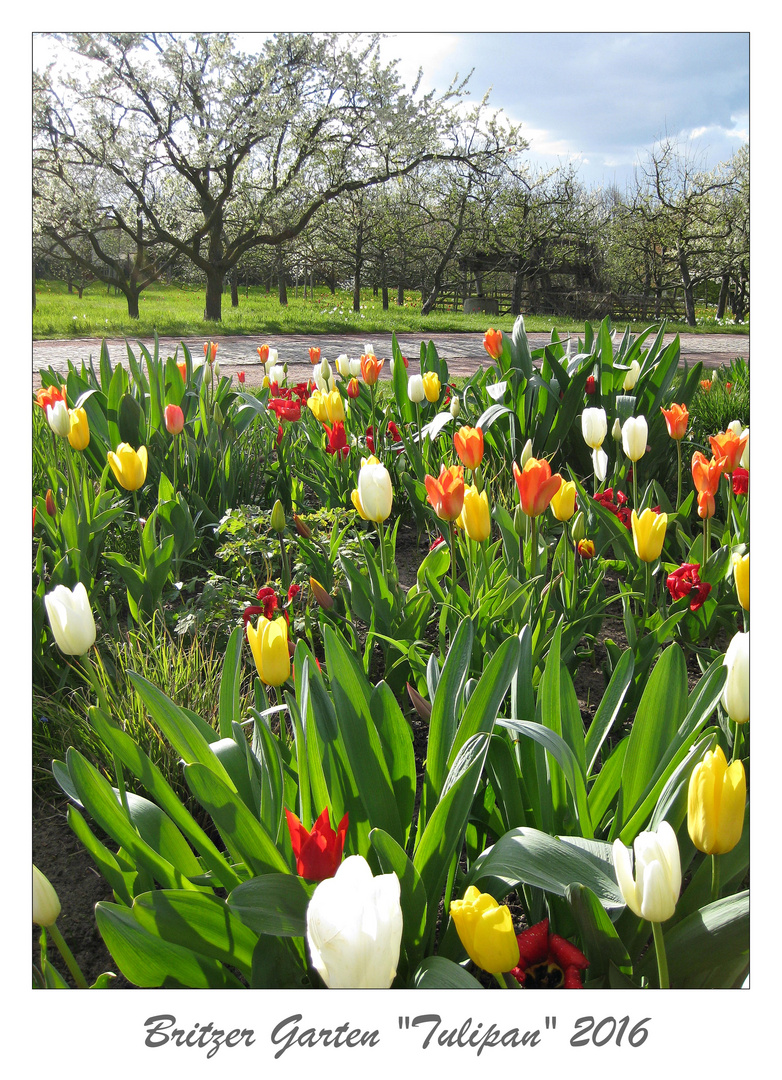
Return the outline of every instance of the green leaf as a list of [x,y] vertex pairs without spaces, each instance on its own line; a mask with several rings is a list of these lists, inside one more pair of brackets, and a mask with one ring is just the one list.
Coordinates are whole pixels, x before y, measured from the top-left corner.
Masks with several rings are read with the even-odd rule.
[[448,754],[449,768],[466,741],[479,732],[491,733],[495,724],[498,711],[503,701],[519,662],[521,647],[517,637],[512,636],[502,643],[491,658],[469,698]]
[[225,783],[206,766],[198,763],[185,766],[185,778],[194,795],[211,816],[228,848],[237,860],[246,863],[256,875],[270,872],[283,873],[288,872],[288,867],[268,832],[245,805],[234,790]]
[[628,649],[623,652],[619,661],[615,667],[586,736],[585,744],[586,770],[588,776],[593,772],[601,746],[619,714],[626,692],[632,681],[634,666],[633,651]]
[[462,967],[451,960],[440,956],[429,956],[424,959],[413,976],[412,984],[417,989],[428,989],[432,990],[449,989],[465,989],[470,990],[483,989],[482,984]]
[[618,970],[627,975],[632,975],[632,965],[626,949],[618,935],[605,909],[591,890],[579,884],[566,886],[565,895],[576,922],[581,940],[582,951],[591,963],[586,975],[590,982],[608,974],[609,964],[613,963]]
[[684,717],[687,703],[687,675],[683,652],[675,642],[661,656],[652,672],[641,699],[632,727],[625,759],[619,796],[619,806],[611,839],[617,836],[621,827],[626,823],[642,796],[646,787],[666,753]]
[[387,683],[381,681],[371,690],[370,709],[383,749],[406,842],[412,822],[416,789],[416,761],[411,730],[393,693]]
[[457,728],[461,699],[469,667],[474,638],[474,628],[471,620],[465,619],[460,624],[453,638],[438,679],[429,722],[429,733],[426,766],[425,802],[433,804],[426,806],[423,818],[425,822],[431,813],[434,801],[441,791],[447,770],[447,763]]
[[130,909],[107,902],[99,902],[94,909],[99,931],[111,955],[129,982],[140,987],[212,989],[242,988],[240,981],[215,960],[202,956],[190,949],[164,941],[140,926]]
[[611,859],[610,845],[593,842],[604,854],[603,858],[535,829],[521,828],[505,834],[493,847],[489,848],[476,860],[465,882],[465,887],[473,885],[499,899],[520,884],[528,884],[564,897],[567,887],[577,883],[588,887],[597,897],[602,906],[609,910],[625,906],[613,873],[606,870]]
[[338,728],[354,780],[366,810],[366,816],[370,825],[384,828],[402,844],[404,835],[390,777],[386,765],[380,740],[369,708],[370,690],[368,682],[354,655],[333,628],[327,624],[323,630],[326,657]]
[[[675,988],[690,989],[729,988],[744,978],[749,966],[749,892],[745,891],[717,901],[693,913],[663,934],[669,972],[670,985]],[[650,950],[638,968],[638,974],[645,975],[653,985],[657,985],[657,969],[654,950]]]
[[232,913],[225,901],[211,894],[166,890],[142,893],[134,900],[133,915],[140,926],[169,943],[174,944],[238,969],[249,979],[252,968],[252,956],[258,936]]
[[315,886],[306,884],[301,878],[292,874],[279,874],[271,873],[245,881],[231,892],[227,899],[228,906],[242,922],[257,934],[290,937],[300,937],[306,934],[306,910]]
[[400,897],[403,914],[403,942],[409,966],[415,967],[423,947],[427,910],[427,899],[426,888],[413,864],[404,851],[390,835],[378,829],[373,829],[370,833],[370,841],[384,873],[395,872],[400,882],[401,895]]

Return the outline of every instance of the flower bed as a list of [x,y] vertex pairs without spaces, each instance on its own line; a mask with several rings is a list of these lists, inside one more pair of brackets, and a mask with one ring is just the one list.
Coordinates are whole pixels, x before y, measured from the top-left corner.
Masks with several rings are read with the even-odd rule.
[[[68,742],[46,731],[55,782],[70,801],[69,824],[114,893],[95,912],[99,932],[127,984],[146,987],[513,987],[739,986],[748,973],[748,814],[749,434],[740,415],[701,443],[688,441],[689,414],[704,393],[701,365],[680,372],[677,341],[664,348],[662,329],[616,341],[608,323],[586,329],[574,355],[558,339],[532,352],[520,318],[508,335],[489,329],[483,343],[494,365],[456,386],[431,342],[414,360],[400,355],[326,358],[312,348],[312,379],[291,386],[272,346],[258,347],[266,378],[260,393],[222,376],[213,342],[200,358],[128,350],[127,368],[102,351],[97,367],[71,368],[65,381],[45,371],[34,409],[34,674],[39,701],[67,684],[81,713]],[[197,636],[220,654],[218,683],[196,710],[151,667],[155,654],[176,658]],[[77,985],[82,975],[56,925],[60,905],[39,877],[34,918],[58,947]],[[599,698],[582,711],[575,686],[601,657]],[[65,984],[49,948],[36,974],[42,986]],[[400,571],[402,537],[414,534],[417,556],[407,579]],[[187,669],[190,694],[204,672],[200,662]],[[119,647],[124,640],[142,643],[133,663]],[[376,928],[371,944],[361,936],[369,919]]]

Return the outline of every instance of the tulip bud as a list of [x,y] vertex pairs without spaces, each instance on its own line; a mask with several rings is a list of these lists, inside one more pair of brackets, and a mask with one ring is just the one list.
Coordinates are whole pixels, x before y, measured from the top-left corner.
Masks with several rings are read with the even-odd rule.
[[219,363],[215,362],[212,367],[213,375],[215,379],[219,379],[220,375],[220,368]]
[[310,577],[309,582],[311,591],[316,601],[321,608],[325,610],[329,610],[333,608],[334,604],[334,599],[314,577]]
[[219,402],[215,401],[213,409],[213,417],[216,424],[220,425],[224,422],[224,417],[222,411],[220,407]]
[[622,431],[620,422],[618,416],[614,422],[612,429],[612,437],[616,443],[620,443],[622,440]]
[[607,419],[605,410],[601,407],[585,409],[582,414],[582,433],[584,440],[590,448],[594,450],[600,448],[605,438],[607,429]]
[[346,393],[350,399],[354,399],[358,397],[360,393],[360,384],[357,378],[351,377],[348,383]]
[[183,411],[180,406],[173,404],[168,404],[164,410],[164,415],[165,425],[168,433],[174,436],[180,434],[184,426],[184,416]]
[[44,598],[47,615],[56,643],[63,654],[80,656],[87,653],[96,640],[96,628],[85,586],[80,581],[72,591],[63,585],[58,585]]
[[408,695],[412,704],[420,718],[428,722],[431,716],[432,709],[431,704],[427,701],[418,693],[417,689],[408,682],[406,685]]
[[285,513],[281,501],[277,499],[272,509],[270,525],[273,530],[279,534],[283,533],[285,529]]
[[451,401],[449,410],[452,417],[455,419],[458,417],[460,410],[460,403],[458,395],[453,395]]
[[60,400],[55,401],[54,405],[47,405],[46,410],[47,420],[52,431],[57,435],[64,438],[68,437],[70,433],[71,422],[68,408],[64,400]]
[[737,632],[730,642],[723,661],[728,673],[722,696],[722,705],[731,721],[741,724],[749,721],[749,632]]
[[418,374],[412,374],[408,381],[408,395],[411,402],[416,403],[420,403],[425,397],[422,375]]
[[312,531],[306,523],[301,518],[298,514],[294,514],[293,517],[295,527],[298,534],[306,539],[310,539],[313,536]]
[[623,389],[627,392],[633,389],[640,375],[640,365],[637,360],[633,360],[625,376],[623,383]]
[[741,606],[744,610],[749,611],[749,552],[743,556],[736,554],[732,558],[734,578],[738,599]]
[[716,750],[707,752],[702,761],[697,764],[691,774],[688,791],[688,832],[696,848],[708,855],[728,853],[737,845],[741,837],[745,812],[746,790],[746,778],[742,762],[737,759],[728,766],[722,747],[717,746]]
[[617,882],[625,902],[634,914],[650,922],[661,923],[671,918],[674,913],[682,883],[680,856],[675,832],[667,821],[662,821],[655,832],[648,831],[639,833],[633,844],[636,877],[633,878],[632,855],[619,838],[615,840],[612,851]]
[[527,515],[526,517],[520,505],[515,510],[513,518],[514,530],[518,537],[524,537],[526,530]]
[[53,518],[56,516],[57,509],[52,490],[48,488],[45,498],[45,506],[48,515]]
[[580,511],[573,519],[571,525],[571,538],[576,545],[586,536],[586,524],[584,512]]
[[428,402],[433,403],[437,401],[440,395],[441,389],[441,383],[439,377],[436,372],[429,371],[424,374],[422,378],[424,394]]
[[374,877],[367,861],[360,854],[345,858],[334,875],[318,884],[307,907],[306,932],[312,965],[329,989],[389,989],[396,975],[403,928],[399,880],[395,872]]
[[522,451],[520,461],[520,465],[522,469],[532,457],[532,440],[528,439]]
[[622,428],[622,443],[624,452],[631,461],[636,462],[643,456],[646,450],[648,435],[648,425],[644,416],[628,417]]
[[469,956],[478,967],[493,974],[509,971],[517,965],[519,958],[519,949],[509,908],[505,905],[500,905],[489,893],[482,893],[474,886],[469,886],[462,899],[451,902],[450,913],[460,939]]
[[69,411],[69,422],[70,426],[68,436],[69,442],[73,449],[80,451],[85,450],[89,444],[90,438],[90,432],[87,414],[84,408],[79,407]]
[[44,874],[33,864],[33,885],[32,894],[33,902],[32,921],[37,925],[44,927],[50,927],[56,922],[61,910],[61,906],[56,891]]
[[580,539],[577,544],[577,550],[580,557],[584,560],[589,560],[594,558],[596,551],[594,541],[586,539]]

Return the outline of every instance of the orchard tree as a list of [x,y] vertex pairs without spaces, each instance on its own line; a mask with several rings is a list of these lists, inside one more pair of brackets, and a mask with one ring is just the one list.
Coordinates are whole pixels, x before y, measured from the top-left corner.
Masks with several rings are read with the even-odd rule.
[[206,278],[205,319],[220,320],[224,276],[249,252],[262,245],[277,246],[297,238],[321,208],[345,194],[380,185],[434,162],[448,162],[479,170],[517,147],[517,128],[485,121],[484,105],[465,115],[456,111],[465,86],[454,84],[442,95],[402,87],[394,64],[382,65],[378,57],[378,35],[278,34],[266,40],[256,55],[239,52],[231,35],[223,34],[72,33],[57,38],[71,54],[69,65],[53,66],[64,107],[53,114],[61,121],[55,132],[61,155],[112,176],[139,207],[148,239],[188,257]]

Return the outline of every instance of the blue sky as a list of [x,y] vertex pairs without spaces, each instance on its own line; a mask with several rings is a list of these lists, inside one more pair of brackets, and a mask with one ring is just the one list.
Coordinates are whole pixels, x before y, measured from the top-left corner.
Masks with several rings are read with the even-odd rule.
[[464,76],[475,69],[468,85],[477,100],[491,87],[490,102],[522,126],[522,133],[530,142],[529,163],[545,167],[573,159],[586,185],[616,183],[622,190],[637,161],[658,138],[667,134],[688,144],[705,167],[726,159],[749,138],[749,33],[433,33],[393,33],[381,46],[385,59],[399,58],[403,82],[411,84],[419,66],[423,68],[423,88],[446,89],[455,73]]

